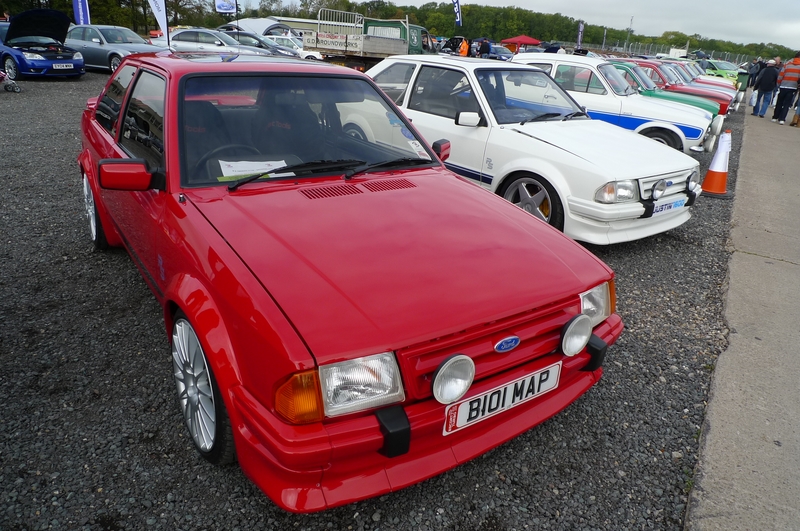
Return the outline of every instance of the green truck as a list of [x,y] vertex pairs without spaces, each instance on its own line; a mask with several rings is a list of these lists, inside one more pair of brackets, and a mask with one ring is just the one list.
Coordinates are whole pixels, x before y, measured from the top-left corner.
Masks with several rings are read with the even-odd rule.
[[303,32],[303,50],[319,52],[326,61],[343,65],[365,71],[385,58],[393,55],[416,54],[437,54],[433,39],[425,28],[409,23],[408,19],[400,20],[386,20],[369,18],[357,13],[322,8],[318,14],[317,27],[313,30]]

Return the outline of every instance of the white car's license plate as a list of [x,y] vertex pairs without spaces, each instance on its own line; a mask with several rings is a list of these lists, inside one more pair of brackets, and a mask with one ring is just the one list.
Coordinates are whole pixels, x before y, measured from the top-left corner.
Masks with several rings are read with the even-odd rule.
[[445,421],[443,429],[443,435],[448,435],[512,408],[555,389],[558,387],[562,364],[560,361],[552,365],[507,384],[502,385],[479,395],[448,406],[445,411]]
[[655,206],[653,212],[653,216],[666,213],[675,210],[684,206],[686,202],[686,199],[682,199],[667,203],[661,204]]
[[71,69],[73,68],[73,64],[71,63],[54,63],[53,66],[54,69]]

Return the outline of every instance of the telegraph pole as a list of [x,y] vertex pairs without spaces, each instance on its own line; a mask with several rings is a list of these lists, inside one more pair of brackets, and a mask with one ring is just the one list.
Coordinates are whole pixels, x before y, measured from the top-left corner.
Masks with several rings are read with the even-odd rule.
[[630,34],[632,30],[632,26],[634,17],[632,15],[626,38],[624,50],[627,52],[629,52],[628,46]]

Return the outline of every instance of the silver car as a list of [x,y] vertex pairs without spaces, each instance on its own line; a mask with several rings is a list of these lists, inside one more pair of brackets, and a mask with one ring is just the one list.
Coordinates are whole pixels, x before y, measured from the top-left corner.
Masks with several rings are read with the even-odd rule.
[[[172,51],[189,52],[195,51],[240,54],[274,55],[266,50],[240,44],[239,42],[223,32],[201,28],[192,28],[173,31],[169,36],[169,47]],[[155,44],[166,45],[166,37],[150,40]]]
[[86,67],[100,68],[115,71],[123,57],[135,53],[141,53],[156,52],[166,50],[166,48],[153,45],[149,43],[130,29],[124,27],[105,25],[78,25],[70,28],[66,39],[65,44],[82,53]]

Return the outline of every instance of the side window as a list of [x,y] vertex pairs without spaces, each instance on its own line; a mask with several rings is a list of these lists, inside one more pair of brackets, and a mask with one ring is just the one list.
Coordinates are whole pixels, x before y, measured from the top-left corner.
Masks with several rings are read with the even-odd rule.
[[549,74],[552,72],[552,66],[553,65],[544,63],[545,64],[531,63],[527,63],[531,66],[533,66],[539,68],[545,72]]
[[132,66],[126,66],[119,69],[115,73],[112,81],[109,85],[104,94],[99,98],[95,113],[96,120],[115,138],[118,126],[118,118],[121,107],[128,89],[135,74],[136,68]]
[[191,31],[185,31],[174,36],[171,40],[190,42],[197,42],[197,32]]
[[401,104],[406,90],[415,68],[414,64],[396,63],[374,77],[374,81],[383,91],[388,96],[397,104]]
[[75,27],[77,28],[74,28],[68,32],[67,38],[71,39],[80,40],[84,40],[84,28],[80,27]]
[[198,42],[204,44],[216,44],[219,40],[215,35],[207,33],[197,32],[197,38]]
[[100,35],[98,31],[93,28],[85,28],[84,39],[84,40],[88,41],[92,41],[92,39],[96,39],[100,40]]
[[164,166],[163,157],[165,86],[164,79],[145,71],[139,77],[133,88],[132,94],[125,115],[120,144],[132,157],[145,159],[149,163],[151,168],[159,168]]
[[639,87],[636,81],[630,73],[626,71],[620,70],[620,72],[631,87],[635,89]]
[[582,92],[596,94],[605,94],[606,90],[595,74],[589,69],[584,67],[564,65],[559,65],[556,72],[555,80],[567,91]]
[[434,67],[423,66],[412,91],[409,108],[415,110],[454,119],[459,112],[480,112],[479,107],[472,88],[467,78],[462,72]]
[[649,67],[643,66],[642,69],[648,76],[652,80],[658,85],[662,85],[665,84],[664,80],[659,73],[655,70]]

